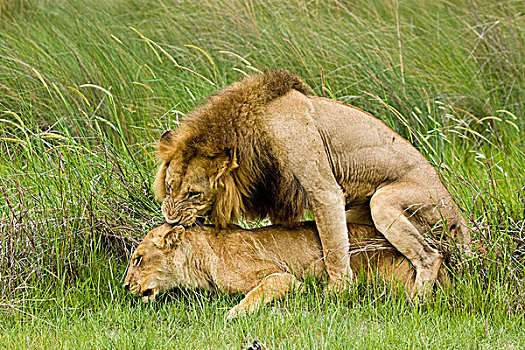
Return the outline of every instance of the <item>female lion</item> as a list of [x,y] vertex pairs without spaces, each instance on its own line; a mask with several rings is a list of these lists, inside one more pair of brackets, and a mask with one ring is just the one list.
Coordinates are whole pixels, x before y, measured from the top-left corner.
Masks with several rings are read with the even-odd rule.
[[[251,312],[260,306],[282,297],[293,288],[298,289],[304,277],[311,276],[320,279],[327,277],[320,240],[314,222],[307,222],[290,229],[282,226],[271,226],[250,230],[234,227],[226,228],[218,236],[212,226],[196,226],[185,229],[181,226],[172,226],[166,223],[154,229],[147,234],[132,255],[124,286],[146,302],[151,301],[161,292],[175,287],[188,286],[212,290],[217,289],[226,293],[247,293],[244,299],[228,313],[228,318],[234,318],[240,313]],[[388,282],[397,282],[410,289],[415,283],[415,271],[409,262],[387,242],[381,234],[372,227],[363,225],[348,224],[348,237],[351,249],[350,262],[353,269],[361,273],[369,280],[376,274]],[[443,267],[440,271],[439,280],[448,285],[448,276]]]

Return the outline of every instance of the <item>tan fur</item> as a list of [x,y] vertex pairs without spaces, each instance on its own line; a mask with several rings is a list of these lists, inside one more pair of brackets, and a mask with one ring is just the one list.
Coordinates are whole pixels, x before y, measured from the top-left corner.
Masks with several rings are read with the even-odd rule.
[[185,225],[193,224],[197,216],[207,216],[216,225],[224,227],[240,218],[260,218],[269,216],[273,223],[296,224],[307,209],[311,209],[316,219],[331,286],[345,285],[346,277],[352,274],[349,264],[346,221],[373,225],[415,266],[417,273],[415,290],[422,293],[430,289],[437,275],[443,257],[423,239],[423,234],[432,230],[445,228],[468,250],[470,238],[466,223],[433,167],[412,145],[379,120],[357,108],[327,99],[307,96],[308,88],[298,77],[284,70],[270,70],[229,86],[185,118],[184,123],[177,131],[165,133],[159,143],[159,153],[162,161],[155,183],[156,196],[163,200],[163,213],[169,223]]
[[[176,287],[189,286],[211,290],[216,289],[228,293],[247,293],[244,299],[230,311],[229,317],[234,317],[241,312],[250,312],[262,305],[282,297],[292,288],[299,289],[304,278],[311,276],[321,280],[327,276],[323,260],[321,244],[313,222],[308,222],[291,229],[281,226],[272,226],[251,230],[245,230],[239,227],[232,227],[222,230],[218,236],[214,228],[207,226],[195,226],[185,230],[182,226],[173,227],[168,224],[157,227],[146,235],[133,254],[124,284],[130,290],[145,301],[153,301],[158,293]],[[398,283],[407,288],[412,288],[415,280],[415,271],[409,262],[386,241],[382,235],[371,226],[348,224],[348,236],[351,248],[350,262],[353,269],[370,281],[377,275],[381,277],[387,282]],[[448,284],[448,277],[444,268],[440,277],[443,284]]]

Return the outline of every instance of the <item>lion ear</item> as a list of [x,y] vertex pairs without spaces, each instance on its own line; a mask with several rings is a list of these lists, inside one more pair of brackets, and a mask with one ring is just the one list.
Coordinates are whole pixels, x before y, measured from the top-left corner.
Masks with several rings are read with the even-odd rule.
[[229,172],[239,167],[237,155],[237,150],[235,149],[231,149],[233,150],[228,150],[224,153],[226,153],[226,158],[222,165],[222,166],[221,170],[225,173]]
[[234,169],[239,167],[237,156],[237,151],[238,150],[234,149],[227,153],[228,155],[229,161],[227,166],[227,170],[230,171]]
[[185,233],[185,227],[178,225],[168,230],[160,235],[157,245],[161,248],[173,248],[181,244],[182,240],[184,239]]
[[237,153],[235,149],[231,150],[227,150],[225,153],[225,157],[219,157],[218,160],[220,162],[218,165],[218,170],[217,174],[215,178],[215,184],[225,175],[229,173],[233,170],[239,167],[237,160]]
[[175,135],[175,132],[172,130],[166,130],[162,135],[159,141],[158,145],[159,155],[163,160],[167,161],[173,149],[173,143]]
[[153,186],[155,197],[155,198],[159,200],[163,200],[165,198],[166,194],[165,180],[166,176],[167,169],[169,165],[169,162],[165,161],[163,161],[160,165],[157,171]]

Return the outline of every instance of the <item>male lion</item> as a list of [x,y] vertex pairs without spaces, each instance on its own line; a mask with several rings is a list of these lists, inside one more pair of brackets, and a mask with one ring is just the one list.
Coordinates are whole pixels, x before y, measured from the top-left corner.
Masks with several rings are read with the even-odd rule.
[[[293,288],[298,289],[304,277],[311,276],[320,279],[326,277],[326,272],[320,240],[313,222],[306,222],[293,228],[281,226],[271,226],[250,230],[245,230],[239,227],[231,226],[218,235],[212,226],[195,226],[185,229],[181,226],[173,227],[169,224],[164,224],[152,230],[146,235],[133,254],[123,286],[142,298],[144,302],[152,301],[161,292],[176,287],[188,286],[212,290],[216,289],[228,293],[247,293],[246,297],[228,313],[229,319],[241,312],[250,312],[262,305],[282,297]],[[376,274],[388,282],[400,283],[408,288],[413,286],[415,279],[414,269],[409,262],[386,241],[382,235],[371,226],[364,225],[348,224],[348,239],[350,243],[350,265],[356,271],[360,271],[367,280],[371,280]],[[444,285],[448,284],[448,275],[444,269],[440,269],[439,279]]]
[[176,132],[166,131],[159,141],[159,153],[162,160],[154,185],[157,198],[164,199],[162,211],[168,223],[190,225],[200,216],[207,216],[216,225],[224,227],[241,217],[252,218],[269,217],[273,223],[291,224],[301,220],[305,209],[311,209],[316,220],[331,288],[344,286],[350,275],[346,222],[374,225],[416,268],[415,291],[423,293],[433,285],[442,261],[441,254],[424,240],[423,234],[431,229],[443,227],[468,251],[470,236],[465,221],[435,170],[419,151],[380,120],[357,108],[332,100],[307,95],[308,87],[296,76],[286,70],[274,69],[248,77],[223,89],[186,117],[183,124]]

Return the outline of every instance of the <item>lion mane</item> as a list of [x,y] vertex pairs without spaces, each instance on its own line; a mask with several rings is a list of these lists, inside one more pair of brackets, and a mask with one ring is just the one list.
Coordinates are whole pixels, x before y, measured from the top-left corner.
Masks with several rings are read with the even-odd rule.
[[299,221],[303,216],[308,203],[306,192],[293,175],[280,166],[279,161],[276,157],[261,118],[267,105],[274,100],[286,94],[292,89],[307,95],[312,90],[300,78],[284,69],[267,69],[261,74],[252,75],[221,90],[206,100],[205,104],[197,108],[184,118],[184,122],[172,136],[163,135],[159,144],[159,155],[163,162],[159,168],[154,185],[155,196],[161,200],[166,196],[164,180],[169,162],[175,162],[183,169],[187,167],[189,161],[198,156],[220,159],[228,159],[227,164],[210,179],[211,185],[219,191],[209,220],[223,228],[242,217],[249,218],[269,217],[274,223],[289,224]]

